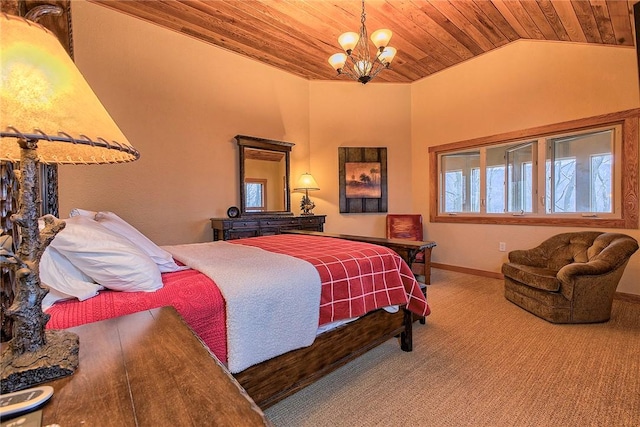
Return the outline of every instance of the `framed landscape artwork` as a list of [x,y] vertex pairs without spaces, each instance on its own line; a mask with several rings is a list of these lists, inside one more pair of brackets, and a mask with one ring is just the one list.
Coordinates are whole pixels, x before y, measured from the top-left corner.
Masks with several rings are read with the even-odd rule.
[[365,147],[361,148],[339,147],[339,175],[340,213],[370,213],[387,212],[387,150],[383,147]]

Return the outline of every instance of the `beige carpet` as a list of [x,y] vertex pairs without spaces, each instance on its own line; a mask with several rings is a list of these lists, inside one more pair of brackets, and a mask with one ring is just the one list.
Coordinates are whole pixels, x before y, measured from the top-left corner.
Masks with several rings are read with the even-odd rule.
[[428,297],[432,310],[426,325],[414,324],[414,352],[403,353],[395,340],[391,340],[312,385],[264,411],[275,426],[635,426],[640,426],[640,305],[615,300],[612,319],[607,323],[586,325],[554,325],[534,316],[503,299],[503,281],[434,269]]

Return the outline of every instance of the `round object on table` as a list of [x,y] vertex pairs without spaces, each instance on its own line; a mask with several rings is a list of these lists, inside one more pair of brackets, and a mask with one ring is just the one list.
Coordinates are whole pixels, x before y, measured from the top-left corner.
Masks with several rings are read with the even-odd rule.
[[229,218],[236,218],[239,216],[239,212],[240,213],[238,208],[234,206],[230,207],[229,207],[227,211],[227,214]]

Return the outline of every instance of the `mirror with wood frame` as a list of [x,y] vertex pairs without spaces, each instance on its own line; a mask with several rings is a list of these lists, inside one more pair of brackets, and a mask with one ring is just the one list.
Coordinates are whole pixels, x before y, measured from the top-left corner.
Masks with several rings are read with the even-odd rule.
[[264,215],[293,215],[290,206],[290,191],[289,187],[290,165],[290,151],[295,144],[287,142],[278,141],[242,135],[235,136],[239,149],[240,193],[241,216]]

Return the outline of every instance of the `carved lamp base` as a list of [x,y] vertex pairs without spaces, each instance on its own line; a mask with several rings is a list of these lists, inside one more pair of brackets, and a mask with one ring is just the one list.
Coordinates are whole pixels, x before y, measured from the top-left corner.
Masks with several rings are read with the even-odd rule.
[[2,371],[1,386],[1,393],[7,393],[24,389],[45,382],[73,374],[79,365],[79,337],[75,334],[70,332],[57,330],[50,330],[45,332],[46,336],[46,344],[37,350],[18,355],[14,354],[10,343],[3,343],[2,357],[1,362]]
[[305,194],[302,198],[300,206],[302,211],[301,215],[306,216],[310,216],[314,215],[312,211],[315,207],[315,203],[309,199],[308,194]]

